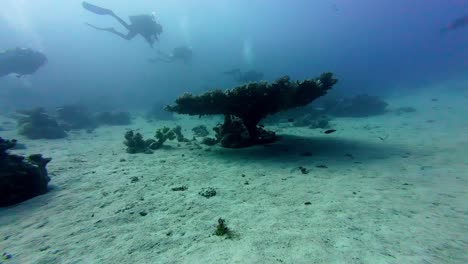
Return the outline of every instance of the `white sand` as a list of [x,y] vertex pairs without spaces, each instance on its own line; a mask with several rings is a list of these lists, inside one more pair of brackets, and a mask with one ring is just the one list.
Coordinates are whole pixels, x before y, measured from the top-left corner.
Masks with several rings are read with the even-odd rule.
[[[333,121],[338,131],[328,135],[306,128],[275,128],[286,137],[272,145],[233,150],[216,147],[190,150],[190,146],[167,143],[168,147],[153,154],[126,154],[122,142],[126,127],[107,127],[97,129],[93,134],[77,133],[64,140],[19,140],[29,148],[18,153],[41,153],[54,159],[48,166],[51,179],[51,192],[12,207],[0,209],[0,253],[7,252],[14,256],[4,263],[468,263],[468,197],[467,193],[468,167],[468,95],[445,95],[433,91],[419,96],[390,99],[390,107],[414,106],[418,112],[399,115],[393,113],[371,118],[341,118]],[[224,218],[237,237],[230,240],[213,235],[219,217]],[[155,127],[162,125],[138,120],[131,128],[140,128],[146,137],[152,136]],[[191,119],[182,123],[187,138],[191,136],[191,127],[206,120]],[[214,187],[218,195],[208,199],[198,195],[201,188]],[[0,134],[5,138],[16,137],[14,131],[4,131]],[[176,186],[188,186],[186,191],[171,191]],[[299,166],[309,169],[308,175],[300,173]],[[300,156],[305,151],[311,152],[313,156]],[[138,177],[138,182],[132,182],[132,177]],[[317,168],[324,164],[329,168]],[[439,101],[430,101],[435,96]]]

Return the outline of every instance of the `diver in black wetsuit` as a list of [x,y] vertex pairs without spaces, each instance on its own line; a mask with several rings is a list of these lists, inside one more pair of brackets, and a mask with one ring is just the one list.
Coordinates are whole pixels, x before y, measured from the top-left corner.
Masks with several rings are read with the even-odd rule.
[[113,28],[109,27],[109,28],[98,27],[88,23],[85,23],[89,26],[95,29],[109,32],[114,34],[124,39],[129,40],[134,38],[138,34],[145,38],[145,39],[152,48],[155,41],[158,41],[159,35],[163,32],[162,26],[158,23],[156,21],[154,13],[150,15],[141,15],[129,16],[130,24],[129,24],[119,17],[111,10],[96,6],[91,4],[87,2],[83,2],[82,5],[85,9],[93,13],[100,15],[108,15],[113,17],[124,27],[129,31],[126,34],[119,32]]

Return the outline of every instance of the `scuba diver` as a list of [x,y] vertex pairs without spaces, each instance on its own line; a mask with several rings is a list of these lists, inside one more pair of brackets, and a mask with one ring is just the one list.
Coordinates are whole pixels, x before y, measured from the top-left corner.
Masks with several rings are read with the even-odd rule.
[[167,63],[171,63],[177,61],[182,61],[186,63],[190,62],[192,58],[192,48],[190,47],[185,46],[182,46],[174,48],[171,54],[162,53],[159,49],[158,52],[159,57],[149,59],[149,62],[154,63],[161,61]]
[[107,31],[116,35],[124,39],[129,40],[133,39],[136,35],[140,35],[147,41],[149,45],[153,48],[154,42],[159,40],[158,39],[163,30],[161,25],[156,22],[155,15],[153,12],[151,15],[141,15],[129,16],[130,24],[129,24],[119,17],[111,10],[96,6],[91,4],[87,2],[83,2],[82,5],[85,9],[93,13],[100,15],[108,15],[113,17],[124,27],[129,31],[125,34],[118,31],[111,27],[108,28],[98,27],[88,23],[85,23],[89,26],[97,30]]
[[21,48],[17,48],[15,49],[10,49],[0,53],[0,77],[2,77],[12,73],[17,74],[18,79],[24,75],[33,74],[42,66],[48,61],[46,56],[42,53],[31,49]]
[[459,18],[453,21],[449,24],[440,30],[440,32],[444,33],[450,31],[461,28],[468,25],[468,15],[466,15],[464,16]]
[[237,68],[232,70],[224,72],[225,75],[229,75],[233,77],[235,81],[242,83],[253,82],[261,80],[263,77],[263,73],[252,70],[246,72],[242,72]]

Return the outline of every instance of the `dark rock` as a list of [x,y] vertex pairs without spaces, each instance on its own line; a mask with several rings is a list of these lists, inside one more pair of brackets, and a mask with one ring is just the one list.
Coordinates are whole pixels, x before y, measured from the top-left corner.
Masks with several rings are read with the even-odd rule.
[[133,176],[132,178],[131,176],[131,183],[135,183],[139,181],[139,178],[137,176]]
[[300,166],[299,169],[300,170],[302,174],[308,174],[309,172],[309,170],[307,168]]
[[199,195],[204,196],[202,197],[209,198],[214,197],[217,193],[215,189],[210,187],[208,188],[203,188],[199,193]]
[[180,187],[174,187],[170,189],[173,191],[185,191],[189,188],[186,186],[178,186]]
[[50,179],[47,173],[46,164],[52,160],[49,158],[44,158],[39,154],[30,155],[28,158],[22,156],[14,155],[7,153],[7,150],[13,148],[16,142],[15,140],[5,140],[0,137],[0,206],[9,206],[26,200],[45,193],[48,191],[48,183]]

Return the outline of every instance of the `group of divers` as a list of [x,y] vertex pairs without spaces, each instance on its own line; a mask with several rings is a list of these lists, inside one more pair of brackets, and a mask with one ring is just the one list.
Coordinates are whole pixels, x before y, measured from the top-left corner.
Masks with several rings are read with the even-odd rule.
[[[129,16],[130,24],[115,14],[112,10],[94,5],[87,2],[82,2],[83,9],[98,15],[109,16],[113,17],[127,31],[123,33],[111,27],[100,27],[87,23],[85,24],[96,30],[108,32],[126,40],[130,40],[139,35],[153,48],[163,31],[162,25],[157,22],[155,13]],[[41,52],[27,48],[16,48],[0,52],[0,77],[15,73],[18,77],[35,73],[40,67],[48,62],[46,55]],[[168,54],[158,50],[156,58],[148,59],[152,63],[162,62],[169,63],[180,61],[186,63],[192,60],[192,48],[188,46],[181,46],[175,48]],[[258,81],[263,77],[263,73],[252,70],[245,72],[240,71],[240,69],[234,69],[223,73],[240,82]],[[451,31],[464,27],[468,25],[468,14],[453,21],[439,30],[442,34]]]

